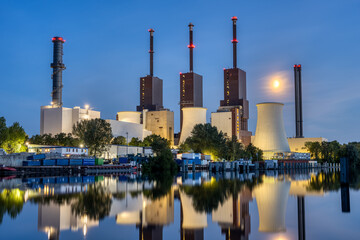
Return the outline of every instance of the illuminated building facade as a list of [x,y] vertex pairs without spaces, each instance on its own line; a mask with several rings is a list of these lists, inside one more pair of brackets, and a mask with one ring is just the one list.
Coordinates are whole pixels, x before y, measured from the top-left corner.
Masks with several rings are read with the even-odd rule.
[[[233,27],[233,68],[224,69],[224,100],[220,100],[220,106],[217,112],[212,114],[212,125],[216,127],[221,130],[224,129],[224,124],[222,123],[230,118],[225,114],[222,114],[222,112],[231,112],[231,131],[230,129],[225,132],[224,133],[230,138],[235,135],[244,145],[248,145],[251,141],[251,133],[248,129],[249,109],[249,103],[247,99],[246,92],[246,72],[242,70],[237,67],[237,47],[236,45],[238,41],[236,38],[236,25],[237,17],[232,17]],[[224,117],[223,121],[218,118]]]

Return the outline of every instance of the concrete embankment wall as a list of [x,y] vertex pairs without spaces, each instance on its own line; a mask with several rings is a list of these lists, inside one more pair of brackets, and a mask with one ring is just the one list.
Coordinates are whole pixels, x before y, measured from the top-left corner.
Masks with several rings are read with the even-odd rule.
[[27,157],[34,154],[35,153],[17,153],[19,154],[15,154],[1,155],[0,158],[0,166],[3,165],[7,166],[11,166],[15,167],[16,166],[22,166],[22,162],[25,160],[27,160]]

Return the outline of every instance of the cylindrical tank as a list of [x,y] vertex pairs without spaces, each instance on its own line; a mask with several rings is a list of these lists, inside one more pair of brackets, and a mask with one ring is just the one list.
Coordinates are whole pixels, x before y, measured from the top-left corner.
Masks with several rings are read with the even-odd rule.
[[179,143],[181,144],[182,143],[190,136],[193,129],[196,124],[205,124],[206,122],[206,113],[207,109],[206,108],[198,107],[187,107],[182,109],[183,117],[183,124],[181,132],[180,139]]
[[131,111],[122,111],[117,113],[117,120],[120,121],[134,123],[140,124],[141,122],[141,112]]
[[290,150],[284,126],[283,115],[283,108],[284,104],[280,103],[260,103],[256,105],[258,111],[257,120],[257,124],[255,136],[253,143],[254,145],[264,151],[264,153],[269,152],[290,152]]

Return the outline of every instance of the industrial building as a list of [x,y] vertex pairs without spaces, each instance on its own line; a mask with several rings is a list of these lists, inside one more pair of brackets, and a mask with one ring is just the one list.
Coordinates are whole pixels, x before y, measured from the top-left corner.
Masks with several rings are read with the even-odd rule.
[[40,134],[50,134],[54,135],[60,133],[72,133],[73,125],[82,120],[88,120],[93,119],[100,118],[100,112],[92,110],[88,108],[83,108],[77,107],[71,108],[59,107],[55,107],[51,105],[47,106],[41,106],[40,125]]
[[185,73],[180,73],[180,131],[182,131],[183,123],[183,113],[182,109],[186,107],[203,107],[203,80],[202,76],[193,72],[193,50],[195,47],[193,43],[193,29],[194,25],[191,23],[187,26],[189,26],[189,46],[188,44],[189,52],[189,72]]
[[61,37],[53,37],[52,42],[54,43],[53,62],[50,67],[53,68],[53,72],[52,77],[53,81],[52,100],[51,105],[45,106],[41,106],[40,117],[40,134],[52,134],[54,135],[60,133],[71,133],[74,124],[82,120],[88,120],[93,119],[100,118],[100,112],[92,110],[87,106],[83,109],[79,107],[69,108],[63,107],[62,96],[62,90],[63,86],[62,81],[62,71],[66,68],[63,62],[63,44],[66,41]]
[[[224,69],[224,100],[220,100],[220,106],[217,112],[211,114],[211,124],[221,130],[228,137],[236,136],[244,145],[248,145],[251,141],[251,133],[248,129],[249,109],[249,103],[246,94],[246,72],[237,67],[237,45],[238,41],[236,37],[236,25],[237,17],[232,17],[233,27],[233,37],[232,41],[233,47],[233,68]],[[227,114],[223,113],[227,111]],[[231,121],[231,127],[229,126]]]
[[267,103],[260,103],[256,105],[258,110],[257,119],[257,123],[255,135],[253,142],[254,145],[264,151],[264,158],[271,158],[274,154],[279,153],[283,153],[290,152],[290,149],[286,135],[283,118],[283,108],[284,104],[280,103],[271,102]]
[[143,125],[143,124],[136,123],[130,122],[120,121],[108,119],[109,120],[105,120],[111,125],[112,133],[114,137],[122,136],[126,138],[127,138],[127,142],[130,142],[132,138],[137,138],[141,140],[142,140],[146,137],[152,134],[152,132],[145,129]]
[[169,143],[174,146],[174,112],[166,109],[162,109],[164,110],[156,111],[144,111],[143,114],[145,129],[152,132],[152,134],[158,135],[166,139],[171,142]]
[[154,30],[149,28],[150,38],[150,74],[144,77],[140,77],[140,104],[137,108],[137,111],[142,111],[146,109],[150,111],[155,111],[159,110],[163,108],[163,80],[157,77],[153,77],[153,56],[154,52],[153,47],[153,36]]

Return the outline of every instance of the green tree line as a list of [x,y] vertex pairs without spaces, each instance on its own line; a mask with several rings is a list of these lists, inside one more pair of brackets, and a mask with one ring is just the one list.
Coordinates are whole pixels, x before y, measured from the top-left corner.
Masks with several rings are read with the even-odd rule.
[[340,163],[340,158],[345,157],[349,158],[350,162],[351,162],[352,168],[360,168],[360,159],[359,155],[360,151],[360,142],[352,142],[345,144],[341,144],[336,141],[327,142],[326,140],[321,142],[306,142],[305,145],[306,149],[310,152],[311,158],[320,162]]
[[191,151],[211,155],[215,159],[224,159],[230,161],[241,159],[239,158],[246,159],[259,160],[259,161],[263,160],[263,151],[251,144],[251,143],[246,147],[241,143],[238,140],[236,136],[234,136],[230,139],[226,138],[222,132],[215,127],[208,123],[206,124],[199,124],[195,125],[191,133],[191,136],[186,139],[185,142],[181,143],[179,147],[179,152],[189,152]]

